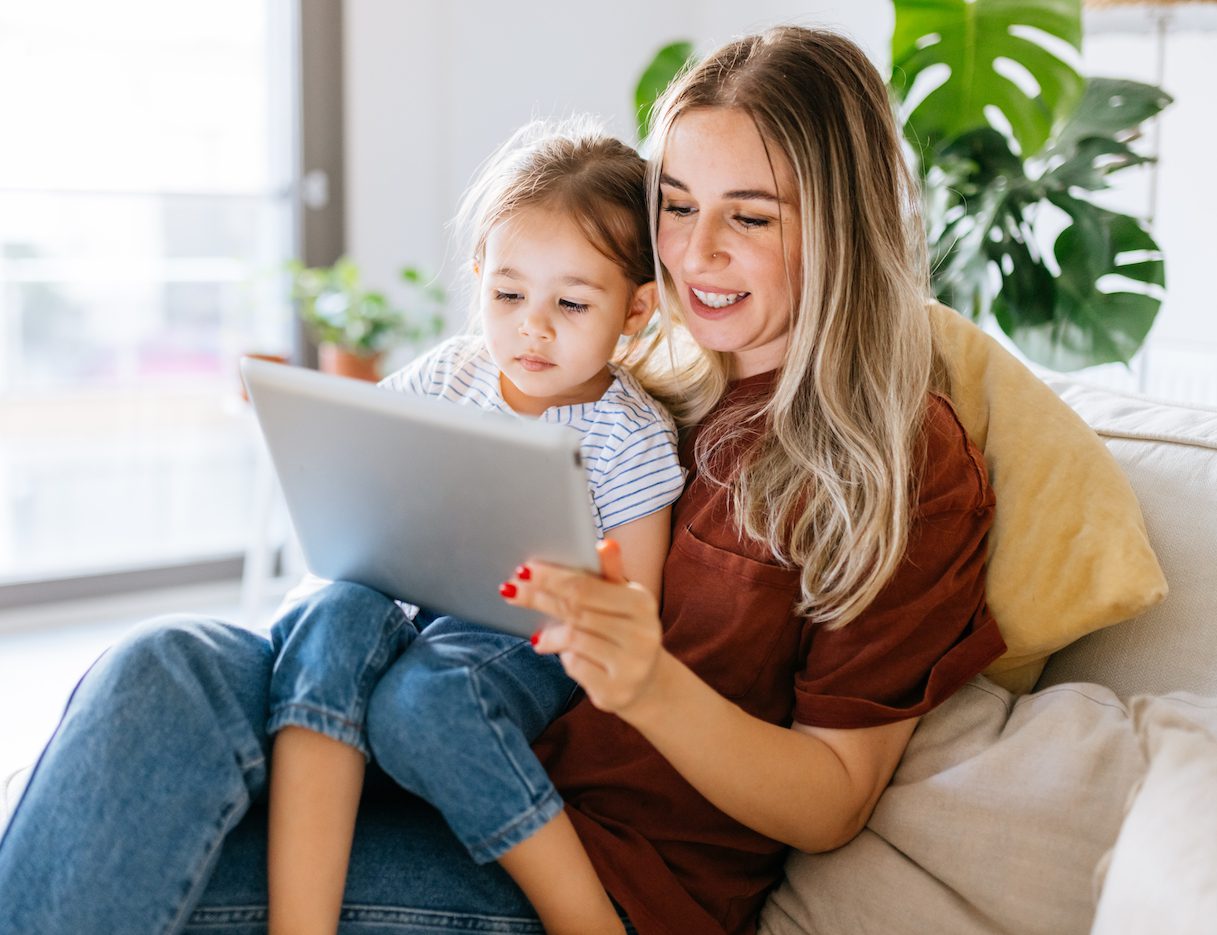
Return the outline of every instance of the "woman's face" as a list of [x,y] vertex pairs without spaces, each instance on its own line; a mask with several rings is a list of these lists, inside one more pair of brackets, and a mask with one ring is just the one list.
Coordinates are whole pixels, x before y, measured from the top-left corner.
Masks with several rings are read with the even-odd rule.
[[683,304],[689,330],[701,346],[731,355],[734,377],[744,377],[774,369],[782,362],[801,277],[801,228],[797,190],[791,165],[777,147],[766,149],[752,120],[745,112],[728,108],[701,108],[680,115],[668,135],[662,166],[658,248],[661,261],[671,276]]

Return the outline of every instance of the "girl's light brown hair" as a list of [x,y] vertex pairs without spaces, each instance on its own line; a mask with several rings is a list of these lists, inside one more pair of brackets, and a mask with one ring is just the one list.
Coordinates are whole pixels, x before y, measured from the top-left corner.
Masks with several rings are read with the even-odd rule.
[[458,218],[467,231],[473,263],[482,265],[487,237],[497,223],[526,208],[547,208],[571,217],[594,247],[617,265],[632,285],[639,286],[654,279],[645,189],[645,162],[632,147],[605,133],[591,118],[581,117],[558,122],[535,121],[522,127],[485,162],[464,197]]
[[[827,30],[781,27],[725,45],[676,80],[657,105],[648,185],[653,223],[659,212],[659,178],[666,138],[682,115],[698,108],[733,108],[750,116],[771,158],[788,160],[798,185],[803,279],[792,290],[789,342],[771,400],[761,410],[715,419],[700,436],[696,452],[700,469],[712,475],[715,450],[754,439],[738,469],[716,481],[729,486],[741,530],[802,571],[802,611],[832,626],[844,626],[870,604],[901,562],[907,546],[933,353],[926,306],[929,287],[917,185],[905,162],[884,82],[859,48],[847,38]],[[685,424],[701,420],[723,395],[731,375],[727,356],[705,351],[688,358],[676,381],[656,388]],[[669,275],[661,279],[661,313],[679,333],[681,312]],[[662,369],[666,355],[652,349],[643,366]]]

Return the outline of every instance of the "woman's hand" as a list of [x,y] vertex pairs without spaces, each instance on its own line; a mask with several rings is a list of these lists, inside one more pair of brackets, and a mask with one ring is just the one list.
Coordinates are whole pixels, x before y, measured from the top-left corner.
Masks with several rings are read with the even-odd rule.
[[608,538],[597,546],[601,564],[601,577],[542,562],[531,562],[517,570],[517,575],[508,584],[515,588],[504,587],[504,595],[510,604],[535,609],[553,620],[532,637],[537,652],[559,655],[566,672],[583,688],[591,702],[599,709],[621,715],[644,699],[655,687],[656,673],[663,651],[657,599],[644,587],[626,581],[619,544]]

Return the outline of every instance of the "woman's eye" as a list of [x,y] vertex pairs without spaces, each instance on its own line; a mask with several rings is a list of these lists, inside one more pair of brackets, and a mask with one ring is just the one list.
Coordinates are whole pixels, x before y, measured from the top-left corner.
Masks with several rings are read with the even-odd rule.
[[587,311],[589,307],[588,305],[565,299],[559,299],[559,306],[565,310],[577,313],[583,313]]
[[511,303],[522,301],[523,297],[521,293],[509,292],[500,290],[496,290],[494,296],[496,301]]
[[766,227],[770,224],[769,219],[742,215],[736,215],[734,219],[745,228],[754,229]]
[[663,211],[677,217],[684,217],[688,216],[692,213],[692,209],[686,205],[673,204],[669,202],[664,202],[662,208]]

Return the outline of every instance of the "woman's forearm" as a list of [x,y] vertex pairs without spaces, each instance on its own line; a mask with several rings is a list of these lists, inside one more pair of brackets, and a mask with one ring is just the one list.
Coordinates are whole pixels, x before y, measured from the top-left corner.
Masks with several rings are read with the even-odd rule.
[[915,719],[875,728],[836,730],[778,726],[753,717],[711,688],[681,662],[665,652],[659,658],[652,689],[619,714],[660,751],[692,786],[723,812],[762,834],[807,851],[825,851],[846,843],[862,828],[895,767],[915,724]]

